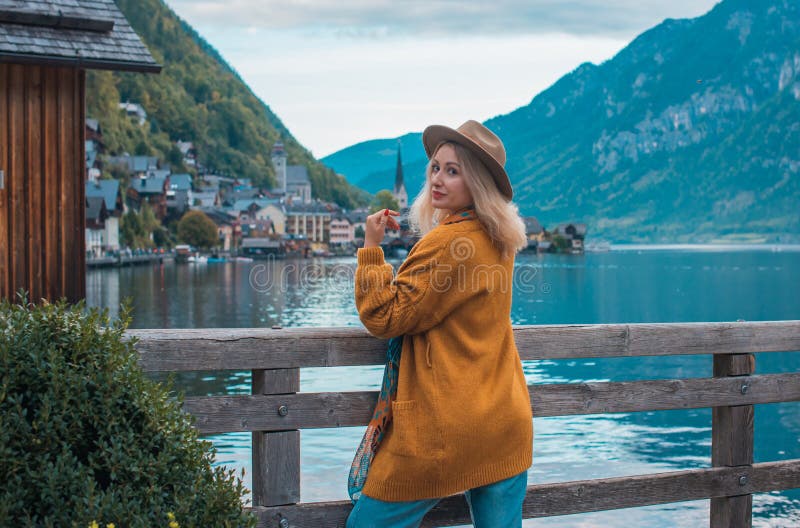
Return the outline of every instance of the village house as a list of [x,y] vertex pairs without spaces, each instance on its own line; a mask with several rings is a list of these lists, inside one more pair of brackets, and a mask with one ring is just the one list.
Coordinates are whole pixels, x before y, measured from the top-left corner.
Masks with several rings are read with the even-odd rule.
[[[247,188],[249,189],[229,190],[226,192],[222,203],[226,206],[233,206],[242,201],[258,199],[262,198],[258,189]],[[279,200],[276,198],[271,198],[274,200]]]
[[[85,103],[86,70],[92,68],[144,72],[159,72],[161,68],[153,59],[113,0],[38,0],[22,2],[4,2],[0,14],[0,131],[0,297],[12,298],[20,288],[28,291],[31,299],[56,299],[64,297],[71,303],[85,297],[86,241],[86,126]],[[101,200],[92,200],[91,212],[95,222],[103,218]]]
[[85,162],[87,179],[97,179],[101,176],[102,166],[100,159],[100,155],[104,153],[105,149],[102,137],[102,130],[98,120],[87,118],[85,122]]
[[163,220],[167,215],[168,211],[167,206],[167,193],[170,181],[169,170],[153,170],[137,178],[131,179],[130,186],[128,187],[126,197],[128,205],[138,211],[140,210],[143,203],[148,203],[155,215],[159,220]]
[[276,233],[275,227],[271,220],[267,219],[254,219],[239,221],[238,226],[239,227],[238,231],[241,235],[242,240],[249,238],[260,238],[272,236],[280,237],[280,234]]
[[345,214],[351,226],[353,239],[356,244],[363,242],[363,236],[366,226],[366,219],[369,214],[366,209],[356,209],[345,213]]
[[334,214],[338,212],[338,206],[318,201],[306,203],[283,203],[286,210],[286,234],[303,235],[311,242],[328,242],[330,235],[330,223]]
[[[102,236],[93,233],[92,243],[98,241],[100,252],[120,250],[119,235],[120,220],[124,212],[124,207],[119,182],[112,179],[106,180],[90,180],[85,183],[85,194],[87,198],[87,243],[90,239],[88,231],[90,227],[88,222],[90,207],[88,198],[99,198],[103,200],[106,215],[101,219],[95,214],[95,224],[91,229],[102,230]],[[92,214],[96,213],[95,209],[92,209]]]
[[[235,203],[231,208],[231,212],[236,214],[241,225],[252,223],[254,224],[259,221],[269,221],[272,231],[276,234],[286,234],[286,210],[283,204],[279,200],[262,198],[263,199],[241,200]],[[253,229],[257,229],[254,225]]]
[[192,175],[185,173],[169,175],[169,186],[166,193],[166,203],[169,211],[179,216],[188,210],[193,202],[192,181]]
[[221,206],[221,201],[218,189],[204,189],[206,190],[192,191],[191,209],[202,209]]
[[231,186],[235,183],[235,179],[228,177],[210,173],[200,175],[201,185],[204,187],[210,187],[214,188],[218,190],[222,188],[223,185],[227,185]]
[[547,233],[536,217],[531,216],[527,216],[523,218],[526,230],[526,235],[528,239],[528,245],[527,249],[537,251],[542,249],[542,243],[547,240]]
[[127,115],[135,120],[139,126],[143,126],[146,122],[147,118],[147,114],[144,108],[140,104],[127,102],[119,102],[119,108],[123,110]]
[[97,196],[86,196],[85,201],[85,249],[87,256],[98,257],[103,256],[106,246],[106,232],[105,225],[109,215],[105,205],[105,201],[103,197]]
[[121,156],[113,156],[108,158],[107,163],[111,165],[118,165],[124,168],[128,173],[137,178],[148,175],[148,173],[159,169],[159,161],[157,157],[149,156],[132,156],[125,154]]
[[342,214],[338,214],[330,220],[330,245],[346,245],[354,243],[354,232],[353,227],[346,215]]
[[85,142],[94,142],[99,144],[103,144],[102,133],[102,129],[100,124],[98,120],[93,118],[85,118]]
[[587,227],[585,223],[564,223],[558,225],[553,231],[553,237],[559,236],[567,240],[568,248],[569,249],[575,252],[582,252],[584,249],[584,243]]
[[197,153],[195,148],[193,142],[187,141],[182,141],[180,140],[175,143],[182,155],[182,159],[185,166],[190,167],[197,167],[196,157],[197,159]]
[[216,208],[209,208],[201,210],[216,224],[219,238],[219,248],[224,251],[230,251],[236,248],[237,242],[241,237],[238,223],[236,219],[223,210]]

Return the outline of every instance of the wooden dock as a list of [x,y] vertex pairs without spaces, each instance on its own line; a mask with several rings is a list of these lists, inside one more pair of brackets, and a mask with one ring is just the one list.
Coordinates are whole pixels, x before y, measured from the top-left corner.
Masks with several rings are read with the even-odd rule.
[[[800,458],[753,464],[754,404],[800,401],[800,372],[756,375],[753,352],[800,351],[800,321],[763,322],[515,326],[515,338],[522,360],[596,358],[702,354],[713,354],[713,377],[705,378],[535,385],[529,387],[534,417],[669,410],[712,407],[712,467],[663,473],[530,485],[522,512],[525,518],[564,515],[710,498],[710,527],[740,528],[752,526],[752,494],[800,487]],[[344,328],[130,330],[127,335],[137,338],[141,364],[146,371],[252,370],[252,395],[186,398],[184,409],[196,416],[196,425],[202,434],[244,431],[253,432],[253,508],[259,527],[342,528],[351,506],[349,501],[300,503],[300,429],[366,426],[377,400],[377,391],[299,393],[300,367],[383,365],[387,341],[372,337],[364,329]],[[422,526],[450,526],[471,523],[464,496],[458,495],[443,500],[426,518]]]

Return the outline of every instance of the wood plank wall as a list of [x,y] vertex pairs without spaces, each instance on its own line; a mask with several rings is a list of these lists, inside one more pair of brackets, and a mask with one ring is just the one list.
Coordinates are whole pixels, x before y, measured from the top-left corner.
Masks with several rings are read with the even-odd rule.
[[71,303],[85,297],[85,143],[85,108],[84,103],[85,71],[74,68],[11,64],[2,63],[0,67],[0,170],[5,171],[5,186],[0,191],[0,297],[15,299],[17,290],[26,290],[30,301],[37,302],[43,298],[53,300],[64,297]]

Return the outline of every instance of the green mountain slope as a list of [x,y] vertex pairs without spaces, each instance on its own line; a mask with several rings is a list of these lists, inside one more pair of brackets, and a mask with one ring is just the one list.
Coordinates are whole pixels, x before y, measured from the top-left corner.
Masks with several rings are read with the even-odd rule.
[[[366,193],[351,186],[329,168],[318,162],[291,134],[276,115],[258,98],[214,49],[160,0],[117,0],[118,5],[158,62],[165,67],[160,75],[100,72],[92,71],[87,77],[87,115],[100,119],[107,148],[111,153],[153,153],[174,164],[180,163],[180,156],[173,145],[176,140],[193,141],[198,151],[198,162],[218,172],[249,178],[259,184],[271,185],[275,180],[270,159],[271,146],[280,139],[286,147],[290,163],[308,166],[314,196],[350,207],[368,202]],[[142,128],[124,117],[117,107],[120,100],[141,103],[148,114],[148,123]]]
[[568,220],[587,222],[590,236],[614,241],[653,242],[763,241],[800,243],[800,186],[800,3],[792,0],[723,0],[705,16],[690,20],[667,20],[636,38],[613,58],[600,65],[583,64],[534,98],[529,105],[485,122],[505,141],[508,155],[507,168],[515,188],[515,199],[523,213],[537,216],[546,227]]
[[[404,168],[404,178],[407,189],[417,189],[422,182],[416,162],[425,157],[425,153],[421,140],[421,133],[410,133],[395,139],[380,139],[367,141],[353,145],[321,159],[322,162],[344,176],[351,183],[373,194],[382,189],[393,189],[395,178],[398,144],[400,144]],[[406,164],[405,160],[411,160],[412,164]]]

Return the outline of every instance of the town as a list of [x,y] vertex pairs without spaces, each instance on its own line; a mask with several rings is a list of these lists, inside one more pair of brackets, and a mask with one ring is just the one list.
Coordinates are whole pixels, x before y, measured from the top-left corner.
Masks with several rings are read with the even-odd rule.
[[[379,192],[371,208],[344,209],[335,203],[312,198],[312,186],[306,166],[288,164],[288,156],[281,141],[274,143],[270,156],[278,184],[269,190],[253,184],[250,179],[214,173],[199,162],[197,149],[191,141],[176,141],[186,172],[173,172],[171,164],[155,156],[141,155],[108,155],[105,151],[102,128],[98,119],[86,118],[85,123],[86,186],[86,263],[92,267],[150,262],[172,256],[179,262],[223,262],[230,259],[295,258],[353,256],[363,242],[366,217],[379,208],[390,207],[407,216],[409,206],[399,145],[394,189]],[[535,217],[524,217],[531,252],[583,253],[587,225],[580,223],[560,224],[548,232]],[[402,221],[400,231],[389,231],[382,245],[387,257],[404,257],[417,240],[407,221]],[[120,110],[142,127],[147,123],[147,112],[139,103],[120,103]]]

